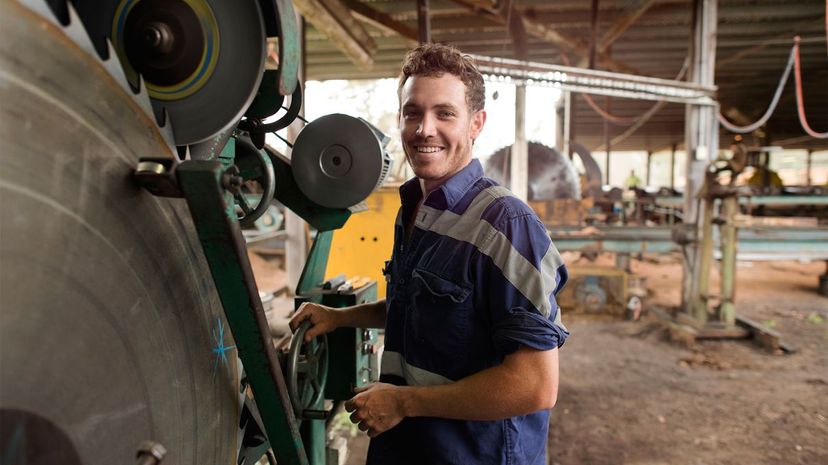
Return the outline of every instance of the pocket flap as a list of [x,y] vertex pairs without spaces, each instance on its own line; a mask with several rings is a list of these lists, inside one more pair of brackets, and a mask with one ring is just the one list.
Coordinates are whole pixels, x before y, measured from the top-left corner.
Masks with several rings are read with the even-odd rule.
[[413,269],[413,277],[420,279],[431,294],[438,297],[448,297],[456,303],[464,302],[470,293],[470,289],[461,286],[449,280],[443,278],[429,271],[422,269]]

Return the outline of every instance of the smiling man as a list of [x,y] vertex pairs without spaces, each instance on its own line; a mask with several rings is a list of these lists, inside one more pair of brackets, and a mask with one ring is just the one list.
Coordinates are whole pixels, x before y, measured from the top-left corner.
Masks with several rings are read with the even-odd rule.
[[367,387],[345,404],[353,421],[372,437],[367,464],[518,464],[545,465],[549,411],[556,403],[558,383],[558,348],[569,335],[561,322],[555,296],[567,280],[567,271],[545,228],[531,209],[505,189],[484,176],[479,162],[471,157],[473,145],[486,122],[484,80],[471,61],[452,46],[425,44],[410,52],[405,59],[399,86],[399,122],[405,155],[416,176],[400,187],[402,205],[396,220],[394,250],[386,268],[387,300],[340,310],[305,303],[290,322],[293,329],[308,318],[313,324],[307,339],[342,326],[385,328],[385,349],[382,359],[380,382]]

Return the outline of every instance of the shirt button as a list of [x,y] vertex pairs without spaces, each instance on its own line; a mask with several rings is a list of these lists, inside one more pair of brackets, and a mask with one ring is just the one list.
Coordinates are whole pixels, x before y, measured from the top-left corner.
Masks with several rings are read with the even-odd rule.
[[398,284],[404,284],[404,282],[405,282],[403,278],[400,278],[398,282]]

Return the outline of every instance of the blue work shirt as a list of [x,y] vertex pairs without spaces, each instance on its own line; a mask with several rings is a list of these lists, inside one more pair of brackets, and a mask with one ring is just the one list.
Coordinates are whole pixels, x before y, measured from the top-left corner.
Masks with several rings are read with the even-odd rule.
[[[400,385],[437,385],[453,382],[499,364],[522,345],[543,351],[561,346],[569,334],[560,321],[560,311],[554,297],[567,281],[566,269],[545,228],[533,211],[507,190],[484,176],[480,162],[474,160],[428,196],[418,209],[422,194],[418,178],[412,179],[400,187],[402,206],[396,220],[394,250],[385,270],[388,283],[385,341],[380,381]],[[427,464],[545,464],[549,410],[496,421],[470,421],[425,417],[405,418],[399,425],[371,440],[367,461],[368,465]],[[407,242],[404,226],[417,213]]]

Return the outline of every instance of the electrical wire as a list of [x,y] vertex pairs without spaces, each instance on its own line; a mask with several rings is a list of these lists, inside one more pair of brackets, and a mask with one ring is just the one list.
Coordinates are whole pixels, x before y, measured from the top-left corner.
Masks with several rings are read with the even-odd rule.
[[812,137],[820,139],[828,139],[828,132],[819,133],[812,129],[809,124],[806,117],[804,105],[801,70],[800,53],[799,54],[800,42],[800,36],[795,36],[794,40],[795,62],[796,99],[798,116],[801,124],[806,133]]
[[743,134],[752,132],[763,126],[767,122],[774,112],[781,96],[783,90],[786,84],[795,61],[796,45],[791,50],[786,67],[780,80],[771,102],[763,116],[758,120],[750,125],[742,126],[737,126],[728,121],[725,116],[720,113],[717,116],[719,123],[726,129],[734,133]]
[[[651,119],[659,110],[665,106],[668,102],[664,101],[659,101],[644,113],[638,117],[636,122],[622,133],[615,137],[610,142],[611,145],[616,146],[625,140],[633,134]],[[689,56],[685,60],[681,69],[674,80],[682,80],[689,67]],[[597,151],[604,150],[607,148],[603,145],[595,149]]]
[[[620,125],[628,125],[639,124],[633,131],[637,129],[662,107],[666,102],[661,101],[656,103],[649,109],[640,115],[629,117],[624,117],[611,114],[602,108],[592,99],[591,95],[583,92],[582,96],[590,107],[604,119],[612,123]],[[673,80],[679,81],[683,79],[689,65],[689,58],[686,58],[681,69],[677,75]],[[562,60],[566,66],[570,65],[569,59],[563,54],[561,54]]]

